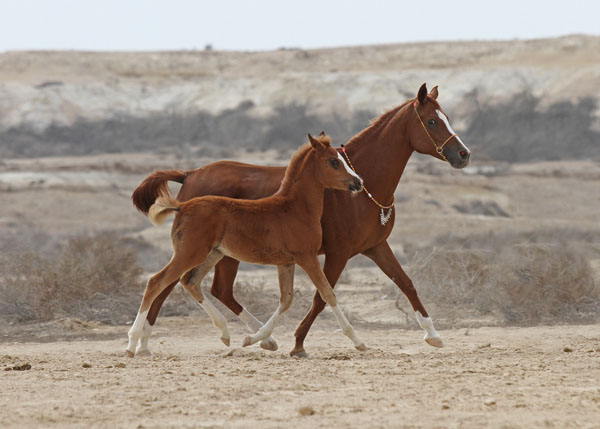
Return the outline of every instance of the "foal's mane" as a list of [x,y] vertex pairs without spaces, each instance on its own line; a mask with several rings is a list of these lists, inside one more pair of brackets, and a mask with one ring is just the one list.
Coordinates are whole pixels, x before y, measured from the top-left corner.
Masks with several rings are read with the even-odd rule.
[[[287,167],[279,189],[276,193],[276,195],[286,192],[299,177],[305,168],[308,157],[311,153],[312,147],[310,143],[307,143],[303,145],[293,154]],[[322,143],[330,144],[331,140],[329,136],[325,135],[319,135],[318,140]]]
[[[378,117],[372,119],[369,126],[358,133],[349,140],[347,144],[364,139],[367,139],[375,133],[380,131],[388,125],[400,110],[401,110],[406,106],[414,102],[415,98],[406,101],[400,105],[393,108],[385,112]],[[427,101],[432,103],[436,109],[442,109],[437,101],[429,96],[427,96]]]

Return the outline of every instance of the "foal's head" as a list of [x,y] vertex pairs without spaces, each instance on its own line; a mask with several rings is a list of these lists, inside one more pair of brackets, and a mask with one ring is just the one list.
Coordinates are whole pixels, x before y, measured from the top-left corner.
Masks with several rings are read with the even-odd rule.
[[363,187],[363,180],[351,169],[337,150],[331,147],[331,138],[322,132],[317,139],[308,134],[308,136],[317,165],[315,170],[316,178],[322,185],[328,188],[344,190],[348,190],[353,193],[357,193],[361,191]]
[[437,85],[429,94],[425,82],[420,88],[416,98],[409,107],[414,116],[410,123],[409,138],[411,146],[419,153],[429,154],[443,160],[447,160],[455,168],[462,168],[468,165],[470,157],[470,152],[451,128],[448,118],[437,101],[438,93]]

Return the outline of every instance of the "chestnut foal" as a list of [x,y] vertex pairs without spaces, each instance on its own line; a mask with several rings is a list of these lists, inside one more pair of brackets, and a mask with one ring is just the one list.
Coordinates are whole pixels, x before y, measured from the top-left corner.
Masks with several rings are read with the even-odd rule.
[[188,292],[202,305],[221,332],[221,339],[228,346],[230,340],[224,316],[203,296],[200,286],[201,280],[224,256],[256,264],[277,265],[279,277],[280,303],[274,314],[256,333],[245,338],[243,345],[248,346],[269,337],[279,316],[288,309],[292,301],[294,270],[296,263],[307,273],[324,301],[330,305],[344,334],[350,338],[358,350],[366,350],[364,344],[356,334],[339,307],[333,290],[321,268],[317,257],[322,241],[321,218],[323,211],[323,196],[326,188],[345,190],[357,193],[362,190],[362,179],[348,167],[343,157],[331,146],[329,137],[321,134],[317,140],[308,134],[310,143],[303,146],[293,156],[278,191],[272,196],[257,200],[245,200],[214,196],[203,196],[182,203],[164,192],[149,209],[149,218],[155,224],[160,224],[172,213],[176,213],[171,232],[174,253],[170,262],[149,280],[136,318],[129,332],[128,356],[134,357],[137,346],[140,352],[145,352],[144,344],[140,343],[149,310],[155,299],[171,284],[179,280]]

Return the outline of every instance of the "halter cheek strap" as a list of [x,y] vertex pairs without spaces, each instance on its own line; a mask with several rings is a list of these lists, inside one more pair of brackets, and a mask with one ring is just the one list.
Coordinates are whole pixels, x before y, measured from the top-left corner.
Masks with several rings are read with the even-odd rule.
[[435,142],[417,111],[416,107],[418,102],[416,100],[413,104],[414,110],[422,126],[432,143],[435,147],[438,154],[442,157],[444,161],[449,162],[443,153],[443,149],[446,144],[453,138],[457,136],[457,133],[452,134],[445,140],[441,146],[438,146]]

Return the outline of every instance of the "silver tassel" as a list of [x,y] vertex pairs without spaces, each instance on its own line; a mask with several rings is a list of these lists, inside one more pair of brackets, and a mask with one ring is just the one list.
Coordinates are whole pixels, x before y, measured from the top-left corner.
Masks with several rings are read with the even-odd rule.
[[387,212],[387,214],[385,213],[383,208],[381,208],[380,217],[380,222],[382,226],[385,226],[387,222],[388,222],[390,218],[392,213],[393,207],[390,207]]

